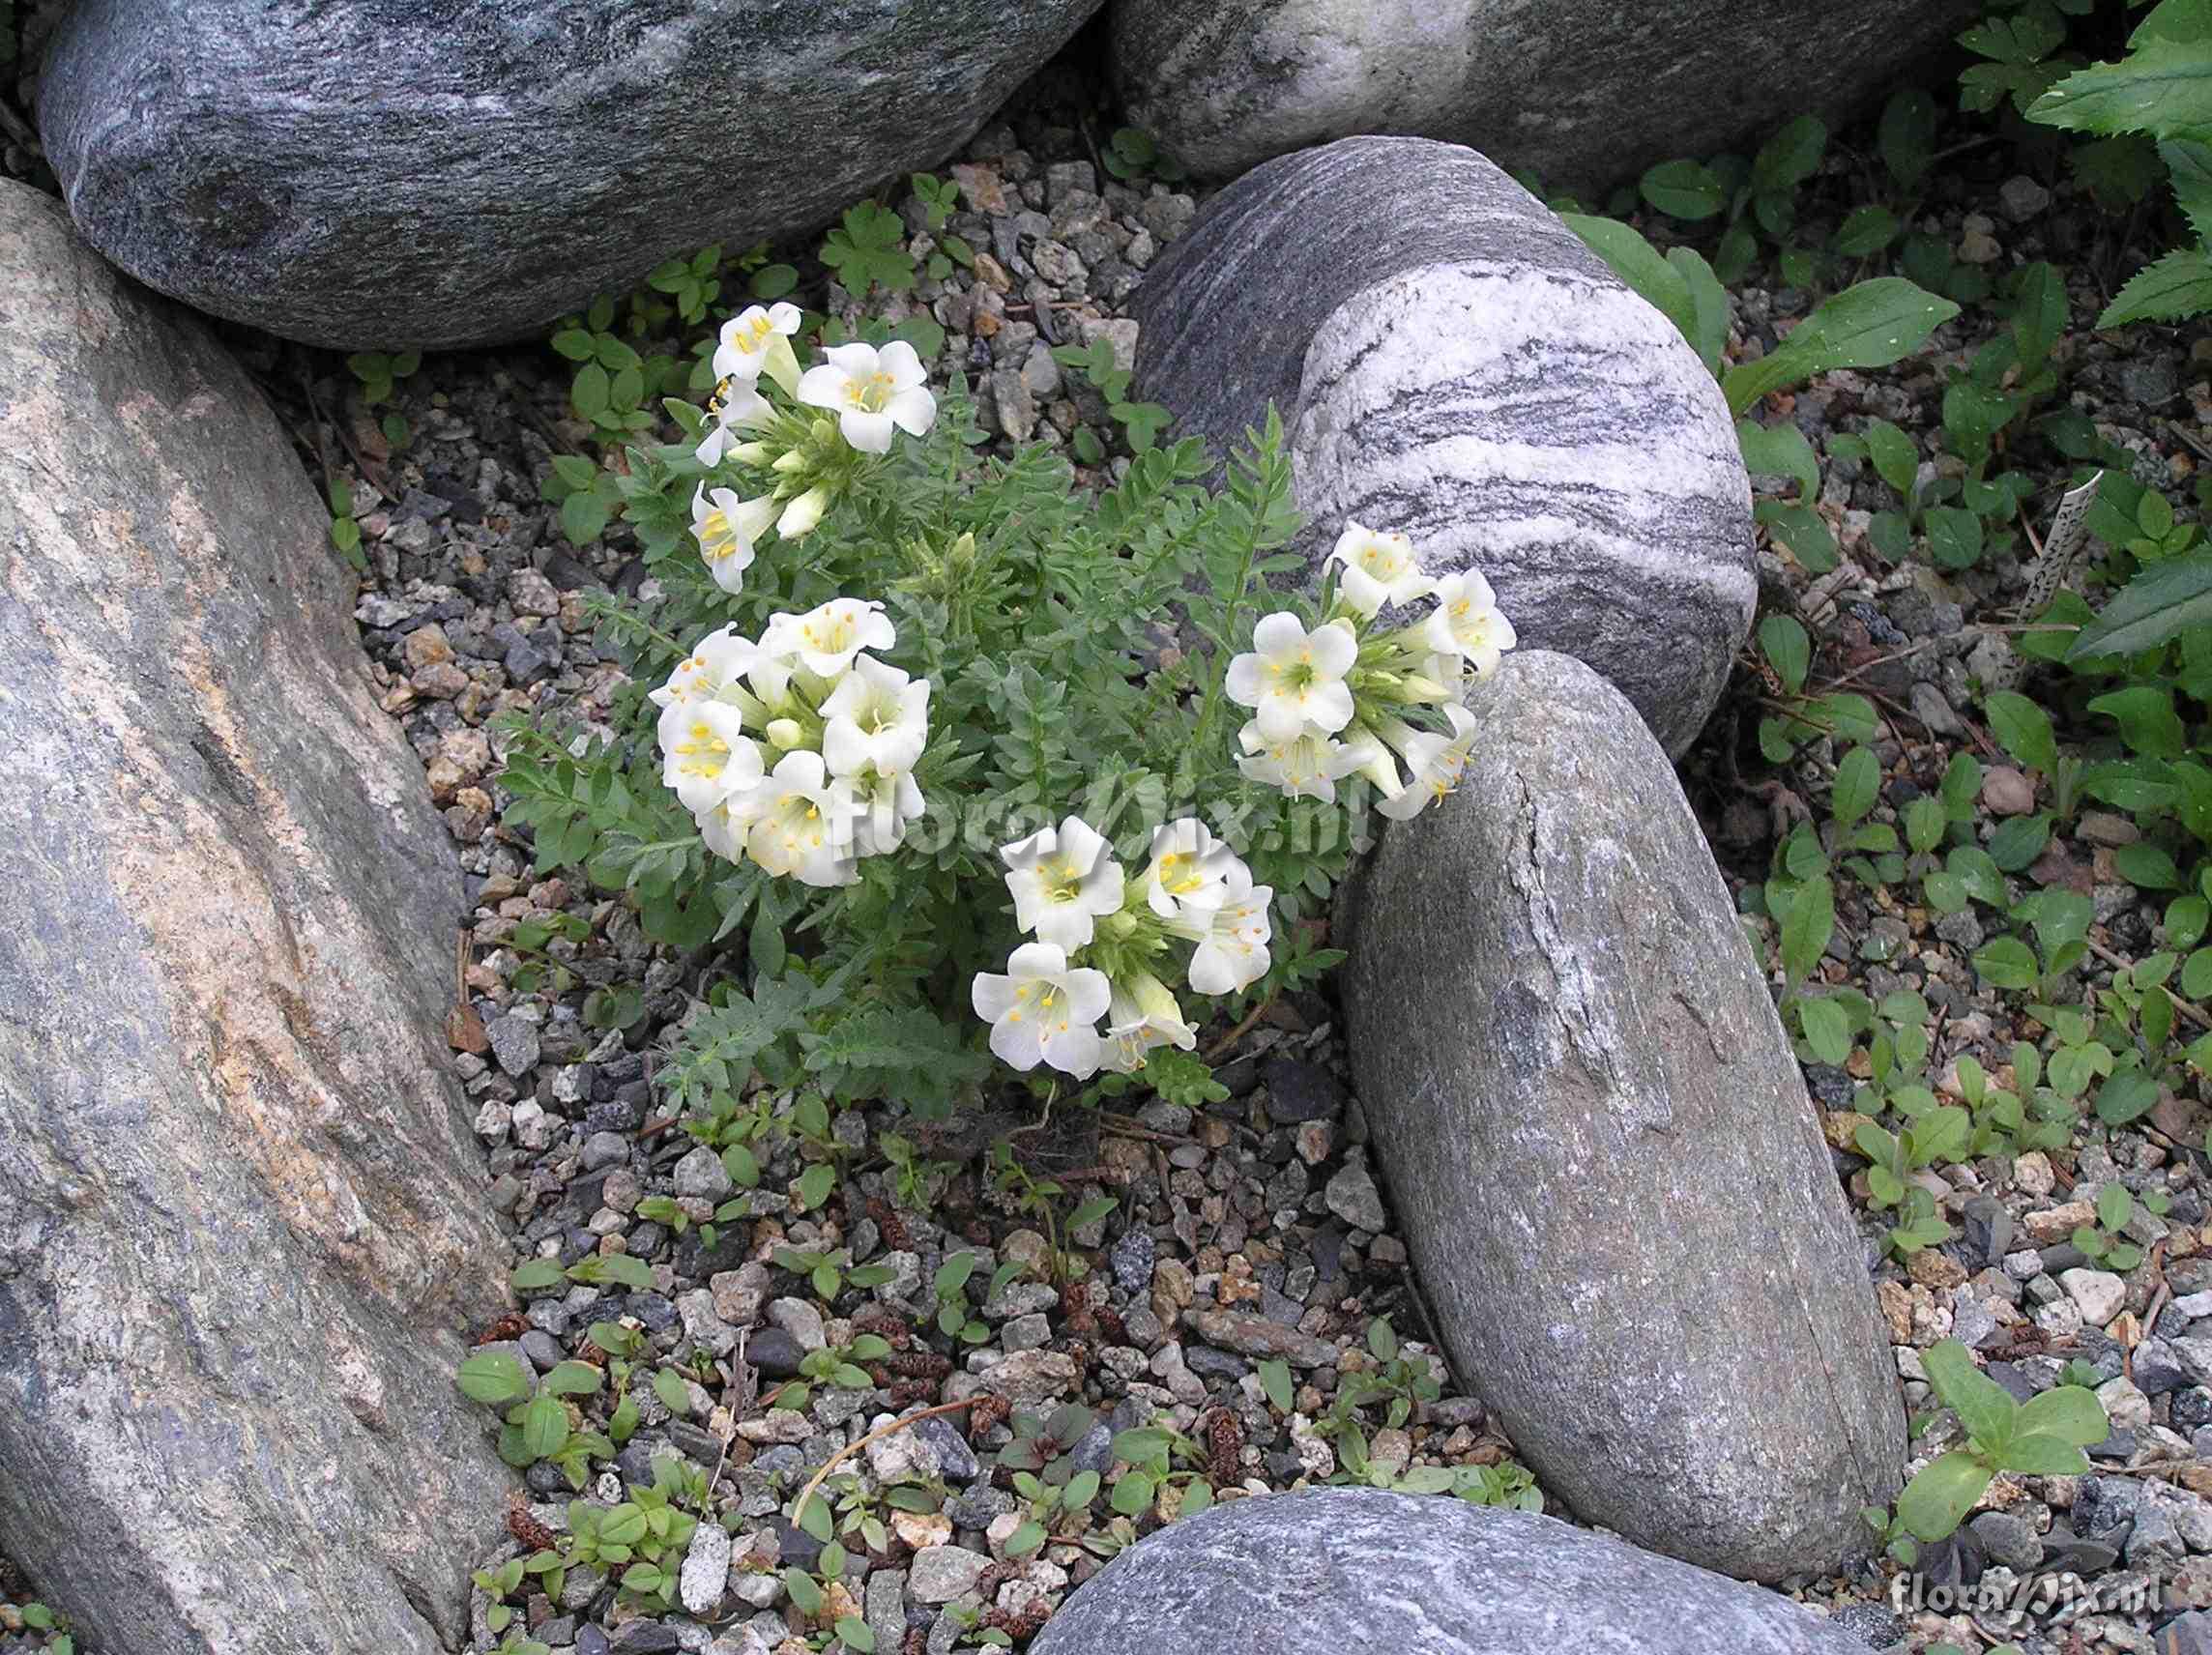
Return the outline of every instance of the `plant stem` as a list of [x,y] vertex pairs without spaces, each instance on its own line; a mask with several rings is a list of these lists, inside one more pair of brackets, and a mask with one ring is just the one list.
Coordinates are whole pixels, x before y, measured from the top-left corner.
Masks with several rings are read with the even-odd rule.
[[814,1496],[822,1484],[838,1465],[872,1442],[904,1430],[921,1420],[969,1408],[975,1399],[968,1398],[957,1402],[938,1405],[899,1419],[888,1425],[871,1432],[837,1451],[819,1468],[804,1489],[793,1509],[793,1523],[800,1524],[807,1504]]

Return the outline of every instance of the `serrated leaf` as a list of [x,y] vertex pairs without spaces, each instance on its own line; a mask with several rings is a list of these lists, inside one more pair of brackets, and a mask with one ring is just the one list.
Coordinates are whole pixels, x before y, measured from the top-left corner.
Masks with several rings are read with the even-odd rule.
[[2212,127],[2212,57],[2197,43],[2153,37],[2142,41],[2122,62],[2093,64],[2067,76],[2039,98],[2027,113],[2038,124],[2108,135],[2139,131],[2165,138]]

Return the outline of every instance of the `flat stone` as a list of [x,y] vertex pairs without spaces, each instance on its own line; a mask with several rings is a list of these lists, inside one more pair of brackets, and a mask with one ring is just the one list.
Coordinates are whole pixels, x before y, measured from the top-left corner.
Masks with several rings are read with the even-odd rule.
[[1031,1645],[1033,1655],[1261,1655],[1283,1650],[1334,1650],[1415,1655],[1528,1655],[1532,1651],[1602,1650],[1616,1655],[1863,1655],[1866,1645],[1788,1599],[1547,1517],[1371,1490],[1324,1489],[1239,1500],[1175,1523],[1125,1551],[1067,1600]]
[[2127,1286],[2121,1277],[2107,1271],[2084,1268],[2073,1268],[2061,1272],[2059,1281],[2080,1310],[2085,1322],[2101,1327],[2118,1314],[2125,1304]]
[[716,1522],[701,1522],[694,1529],[680,1571],[679,1597],[686,1611],[695,1615],[709,1615],[719,1606],[728,1587],[732,1536]]
[[1111,69],[1129,119],[1200,178],[1233,178],[1270,157],[1360,132],[1406,132],[1470,145],[1512,168],[1535,171],[1547,188],[1596,200],[1656,160],[1751,152],[1797,114],[1816,111],[1837,122],[1879,97],[1982,15],[1977,0],[1867,0],[1846,7],[1784,0],[1750,9],[1727,0],[1676,0],[1658,28],[1651,15],[1598,0],[1455,0],[1450,6],[1345,6],[1326,0],[1121,0],[1109,12]]
[[678,1161],[673,1176],[675,1192],[678,1197],[718,1201],[728,1196],[734,1185],[718,1155],[705,1145],[699,1145]]
[[1011,1354],[980,1376],[982,1387],[1004,1398],[1017,1408],[1034,1408],[1062,1397],[1078,1383],[1082,1375],[1074,1359],[1066,1353],[1045,1350],[1034,1350]]
[[0,981],[9,1031],[0,1046],[0,1552],[44,1586],[85,1648],[235,1655],[300,1644],[424,1655],[466,1641],[468,1584],[511,1482],[490,1447],[497,1417],[458,1393],[459,1332],[507,1309],[511,1248],[484,1201],[484,1160],[441,1031],[451,1001],[461,874],[417,757],[377,704],[353,616],[357,578],[329,547],[330,513],[259,390],[196,319],[118,276],[44,193],[0,180],[0,730],[14,785],[0,792]]
[[1364,1152],[1355,1150],[1348,1159],[1343,1168],[1330,1178],[1324,1189],[1324,1202],[1329,1211],[1355,1229],[1377,1234],[1387,1228],[1387,1216],[1381,1194],[1367,1166]]
[[917,1603],[936,1605],[950,1602],[971,1590],[993,1560],[983,1553],[949,1545],[928,1547],[915,1553],[908,1568],[908,1590]]
[[1203,1310],[1190,1313],[1186,1320],[1206,1343],[1241,1355],[1258,1358],[1281,1358],[1306,1368],[1334,1366],[1341,1353],[1336,1345],[1284,1326],[1266,1318],[1232,1311]]
[[1578,654],[1619,685],[1672,753],[1680,753],[1710,714],[1748,631],[1757,598],[1749,487],[1729,410],[1714,379],[1673,324],[1626,287],[1553,213],[1480,154],[1420,139],[1360,136],[1266,163],[1209,200],[1188,236],[1153,267],[1133,302],[1141,319],[1139,391],[1178,412],[1179,428],[1227,452],[1276,405],[1284,422],[1309,588],[1347,522],[1407,535],[1431,574],[1479,567],[1526,647]]
[[1389,826],[1367,871],[1344,896],[1335,932],[1351,950],[1342,990],[1359,1095],[1394,1195],[1398,1221],[1447,1347],[1522,1456],[1578,1515],[1641,1544],[1750,1580],[1830,1572],[1866,1544],[1860,1509],[1894,1497],[1905,1448],[1894,1369],[1850,1219],[1790,1046],[1699,825],[1661,748],[1595,672],[1561,655],[1517,652],[1473,690],[1474,754],[1459,790],[1417,818]]
[[133,276],[202,309],[309,342],[347,349],[473,345],[538,334],[598,294],[626,293],[659,263],[713,242],[739,247],[821,225],[885,177],[938,163],[1096,10],[1098,0],[1050,0],[1016,8],[961,0],[921,13],[892,6],[769,8],[711,1],[541,0],[459,10],[420,0],[355,0],[292,9],[195,0],[109,0],[61,18],[43,69],[39,130],[73,216],[97,247]]

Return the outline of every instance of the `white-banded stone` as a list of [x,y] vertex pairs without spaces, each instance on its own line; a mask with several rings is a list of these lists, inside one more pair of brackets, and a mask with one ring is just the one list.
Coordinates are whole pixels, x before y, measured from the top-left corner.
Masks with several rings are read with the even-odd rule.
[[1481,567],[1527,646],[1577,654],[1625,691],[1673,754],[1686,747],[1714,706],[1757,607],[1749,485],[1725,402],[1713,378],[1669,321],[1619,282],[1560,220],[1481,155],[1420,139],[1354,138],[1267,163],[1214,198],[1140,289],[1139,385],[1223,453],[1275,405],[1285,421],[1297,505],[1308,520],[1297,545],[1315,570],[1347,520],[1409,535],[1432,571]]

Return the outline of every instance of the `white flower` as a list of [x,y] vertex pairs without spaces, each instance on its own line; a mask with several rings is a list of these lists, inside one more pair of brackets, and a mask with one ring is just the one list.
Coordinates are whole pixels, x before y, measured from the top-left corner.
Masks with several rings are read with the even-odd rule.
[[1474,718],[1463,708],[1452,704],[1442,710],[1451,726],[1451,735],[1415,732],[1399,743],[1412,773],[1410,784],[1396,797],[1380,801],[1378,808],[1392,820],[1408,820],[1456,788],[1470,754],[1476,726]]
[[789,338],[801,327],[801,311],[786,302],[768,306],[752,305],[723,324],[712,366],[716,378],[755,384],[765,370],[789,392],[799,380],[799,370]]
[[657,738],[664,756],[662,782],[676,793],[685,808],[697,814],[708,811],[735,794],[761,781],[764,762],[754,742],[744,735],[739,710],[721,703],[702,700],[668,705],[658,717]]
[[1440,580],[1435,590],[1439,607],[1422,622],[1421,641],[1440,654],[1454,655],[1470,663],[1478,677],[1495,670],[1503,652],[1514,648],[1518,640],[1513,626],[1497,607],[1494,591],[1485,577],[1473,569]]
[[908,825],[925,815],[925,799],[911,770],[892,775],[842,779],[840,784],[852,790],[858,816],[854,838],[855,855],[862,857],[887,855],[900,847]]
[[1124,874],[1109,854],[1105,838],[1072,814],[1056,830],[1049,828],[1002,848],[1001,855],[1007,866],[1006,882],[1014,899],[1016,923],[1043,941],[1070,950],[1092,941],[1095,916],[1118,913],[1122,903]]
[[1365,755],[1313,726],[1304,726],[1289,740],[1275,740],[1264,734],[1257,719],[1242,727],[1237,738],[1245,752],[1237,759],[1239,770],[1249,779],[1278,788],[1291,798],[1304,797],[1331,802],[1335,798],[1335,782],[1364,764]]
[[1249,873],[1239,865],[1219,909],[1192,911],[1168,925],[1171,931],[1198,944],[1186,977],[1193,991],[1208,995],[1223,995],[1240,991],[1266,974],[1270,964],[1271,924],[1268,912],[1273,890],[1268,886],[1252,885]]
[[1308,633],[1294,614],[1282,610],[1264,617],[1253,629],[1254,652],[1235,656],[1226,675],[1226,689],[1233,702],[1255,710],[1255,721],[1269,741],[1289,741],[1310,725],[1328,735],[1345,728],[1353,715],[1353,698],[1344,679],[1357,658],[1358,641],[1348,624],[1326,624]]
[[924,385],[925,373],[913,345],[896,339],[880,351],[865,343],[853,343],[826,349],[827,363],[808,369],[800,379],[796,396],[803,403],[838,412],[840,432],[852,449],[879,455],[889,450],[896,427],[918,437],[932,428],[937,413],[934,397]]
[[734,595],[742,590],[742,573],[755,559],[754,541],[767,531],[776,514],[773,501],[766,497],[747,502],[728,488],[708,489],[703,484],[696,490],[692,505],[693,532],[717,585]]
[[779,614],[771,619],[762,646],[770,653],[793,656],[809,671],[827,680],[840,677],[862,649],[889,649],[895,644],[896,632],[881,602],[838,597],[799,615]]
[[1386,604],[1406,604],[1429,594],[1435,584],[1422,573],[1409,537],[1401,534],[1380,534],[1349,521],[1324,563],[1343,566],[1337,592],[1363,617],[1372,618]]
[[1150,973],[1140,971],[1113,982],[1107,1020],[1106,1046],[1101,1067],[1127,1074],[1145,1068],[1145,1052],[1166,1044],[1189,1051],[1196,1046],[1197,1027],[1184,1021],[1180,1007],[1170,988]]
[[931,687],[929,680],[913,680],[903,670],[862,654],[853,659],[852,666],[820,709],[827,722],[821,748],[832,774],[852,777],[871,768],[881,776],[895,776],[910,770],[924,749],[928,734],[927,705]]
[[735,441],[735,430],[765,422],[773,417],[773,410],[749,380],[722,379],[709,404],[708,414],[713,422],[695,453],[700,463],[710,468],[718,465]]
[[829,886],[857,882],[853,829],[857,808],[849,789],[829,779],[820,754],[800,749],[785,754],[771,773],[749,794],[750,807],[742,812],[746,824],[745,849],[754,861],[772,876],[797,878],[808,886]]
[[727,625],[698,640],[687,656],[679,663],[663,685],[650,693],[650,699],[662,708],[693,699],[713,699],[733,678],[748,669],[758,652],[758,646],[738,634],[734,625]]
[[1040,1061],[1079,1079],[1087,1079],[1100,1067],[1101,1043],[1095,1025],[1112,1001],[1106,975],[1091,968],[1069,970],[1064,949],[1046,942],[1022,944],[1010,956],[1007,974],[977,973],[972,984],[972,1002],[977,1015],[993,1025],[989,1045],[996,1056],[1019,1071],[1033,1069]]
[[783,539],[796,540],[802,538],[818,525],[830,500],[830,492],[824,486],[818,484],[795,498],[786,506],[776,522],[778,534]]
[[1163,918],[1172,918],[1187,907],[1212,908],[1223,898],[1232,869],[1242,865],[1229,846],[1214,839],[1202,821],[1187,817],[1162,826],[1154,829],[1144,886],[1148,906]]

